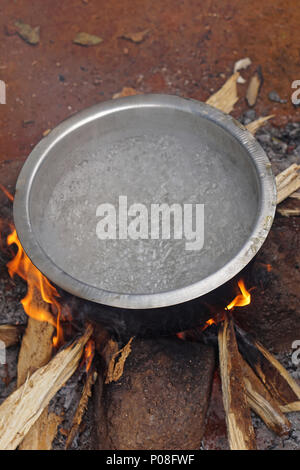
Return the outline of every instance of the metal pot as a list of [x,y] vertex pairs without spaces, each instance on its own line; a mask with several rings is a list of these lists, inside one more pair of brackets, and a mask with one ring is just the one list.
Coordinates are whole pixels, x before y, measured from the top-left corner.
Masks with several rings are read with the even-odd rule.
[[[228,282],[245,267],[261,247],[271,227],[276,207],[276,190],[269,160],[255,138],[236,120],[218,110],[200,102],[167,95],[139,95],[96,105],[73,116],[59,125],[35,147],[29,156],[18,178],[14,206],[14,216],[17,233],[28,256],[41,272],[62,289],[80,298],[118,309],[137,309],[142,316],[146,309],[159,309],[185,303],[205,295]],[[188,237],[155,238],[150,230],[151,220],[148,225],[148,237],[137,239],[129,236],[130,214],[126,222],[127,238],[120,234],[122,218],[119,214],[121,197],[126,197],[129,210],[134,203],[152,210],[153,205],[164,204],[168,207],[201,206],[204,225],[204,241],[198,240],[198,249],[187,249]],[[104,203],[116,208],[117,239],[98,239],[97,225],[103,212]]]

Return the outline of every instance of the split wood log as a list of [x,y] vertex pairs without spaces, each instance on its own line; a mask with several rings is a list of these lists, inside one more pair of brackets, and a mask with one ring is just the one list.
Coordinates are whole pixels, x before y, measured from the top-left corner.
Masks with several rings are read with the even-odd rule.
[[218,336],[220,368],[222,383],[222,390],[224,407],[226,415],[226,420],[229,443],[231,450],[253,450],[256,448],[255,435],[251,419],[251,415],[243,379],[243,374],[241,362],[241,357],[238,351],[232,318],[226,315],[224,322],[220,326]]
[[297,191],[300,187],[300,165],[292,164],[287,169],[280,173],[276,176],[277,196],[277,204],[278,204],[291,195]]
[[[52,338],[55,330],[54,326],[47,322],[42,322],[28,316],[27,328],[23,337],[18,360],[18,371],[17,386],[19,387],[25,382],[27,377],[33,374],[39,368],[47,364],[51,360],[53,347]],[[61,419],[53,413],[49,414],[46,408],[39,418],[34,424],[19,446],[19,450],[50,450],[52,442],[57,432],[57,428],[61,421]],[[50,305],[43,301],[39,292],[35,288],[35,302],[40,305],[42,311],[46,310],[50,313]]]
[[299,208],[295,208],[291,209],[287,208],[286,209],[282,208],[279,208],[277,209],[279,213],[283,216],[287,217],[298,216],[300,215],[300,206]]
[[288,434],[291,427],[290,423],[281,410],[279,405],[276,401],[270,394],[263,384],[248,364],[241,358],[242,369],[248,402],[251,409],[263,420],[267,427],[280,436]]
[[254,75],[251,77],[249,85],[246,94],[246,99],[248,103],[248,105],[252,107],[255,105],[258,95],[259,92],[263,82],[262,72],[260,67],[258,67],[258,68]]
[[56,393],[67,381],[73,374],[77,368],[85,345],[92,333],[92,328],[89,324],[84,335],[62,350],[46,365],[38,369],[31,377],[27,378],[26,382],[7,398],[0,406],[0,450],[13,450],[19,445],[34,423],[35,423]]
[[282,406],[290,405],[300,400],[300,387],[289,373],[267,349],[236,325],[235,326],[239,350],[243,357],[252,368],[265,386],[273,398]]
[[22,326],[18,326],[3,324],[5,325],[0,325],[0,341],[4,342],[6,348],[7,348],[16,344],[19,342],[21,333],[23,329],[23,327]]
[[287,405],[284,405],[280,406],[281,411],[284,413],[295,412],[299,412],[300,410],[300,401],[296,401],[296,402],[291,403]]
[[237,72],[232,75],[218,91],[208,98],[206,103],[226,113],[230,113],[233,109],[235,104],[238,100],[237,89],[237,80],[239,76],[239,72]]
[[30,429],[19,446],[18,445],[18,450],[52,450],[52,444],[55,437],[57,433],[58,426],[62,423],[64,417],[59,416],[54,413],[49,413],[47,406],[42,413],[39,418],[33,425]]
[[25,382],[28,375],[32,375],[38,368],[47,364],[50,360],[52,356],[52,350],[53,348],[52,339],[55,329],[52,325],[47,322],[42,322],[29,317],[28,318],[27,327],[22,339],[22,342],[19,354],[17,372],[18,372],[17,383],[17,387],[19,387]]
[[300,200],[300,192],[296,192],[292,194],[291,193],[290,197],[295,199]]
[[87,375],[86,379],[80,400],[73,419],[71,428],[66,441],[65,449],[68,449],[72,443],[77,433],[88,404],[88,401],[91,396],[91,391],[94,384],[97,378],[97,373],[92,366]]

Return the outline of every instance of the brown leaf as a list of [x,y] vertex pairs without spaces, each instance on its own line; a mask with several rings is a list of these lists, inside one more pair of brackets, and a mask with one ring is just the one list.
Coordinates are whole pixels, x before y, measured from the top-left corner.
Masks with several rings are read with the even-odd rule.
[[[131,337],[128,343],[121,349],[113,354],[109,363],[106,377],[105,384],[108,384],[113,381],[118,381],[121,377],[123,374],[124,367],[126,360],[129,355],[131,351],[131,344],[134,338],[135,337]],[[120,356],[118,360],[117,361],[118,356]]]
[[121,36],[121,38],[127,40],[131,41],[135,43],[141,43],[146,37],[150,30],[148,29],[138,32],[128,33],[126,33]]
[[15,24],[16,30],[19,36],[26,42],[31,45],[36,45],[39,43],[40,37],[40,26],[32,27],[30,25],[26,24],[21,21],[16,21]]
[[79,32],[75,37],[73,41],[73,43],[86,47],[93,46],[100,44],[103,40],[102,38],[95,35],[93,35],[83,32]]

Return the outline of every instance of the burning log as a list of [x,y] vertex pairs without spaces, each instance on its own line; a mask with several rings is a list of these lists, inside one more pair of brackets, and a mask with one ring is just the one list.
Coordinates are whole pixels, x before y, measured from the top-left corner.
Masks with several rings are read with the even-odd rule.
[[240,351],[244,358],[249,364],[265,386],[273,398],[282,406],[286,407],[300,400],[300,387],[295,381],[284,367],[278,362],[276,358],[257,341],[253,339],[239,327],[235,325],[237,336],[238,346]]
[[220,325],[218,337],[219,349],[220,368],[222,383],[223,402],[226,415],[226,421],[228,433],[228,437],[231,450],[254,450],[256,447],[254,430],[252,425],[250,409],[248,403],[243,377],[243,373],[240,354],[239,355],[233,324],[233,320],[226,315],[224,322]]
[[43,411],[57,392],[67,381],[77,369],[84,347],[92,333],[92,327],[89,325],[83,336],[76,340],[69,346],[62,350],[46,365],[38,369],[31,377],[27,378],[26,382],[7,398],[0,407],[0,450],[13,450],[19,445],[29,430],[41,415]]
[[23,327],[11,325],[0,325],[0,341],[4,341],[5,347],[9,347],[18,343],[20,338],[21,331],[23,330]]
[[74,416],[72,424],[71,429],[67,438],[65,446],[65,449],[68,449],[72,443],[76,435],[80,425],[82,421],[83,416],[87,408],[89,398],[91,397],[91,391],[94,384],[96,380],[98,375],[96,371],[92,367],[88,372],[85,384],[83,390],[81,398]]
[[241,358],[242,370],[248,402],[250,407],[265,423],[267,427],[280,436],[288,434],[291,426],[290,423],[281,410],[279,405],[276,401],[270,394],[263,384],[253,371],[249,365]]

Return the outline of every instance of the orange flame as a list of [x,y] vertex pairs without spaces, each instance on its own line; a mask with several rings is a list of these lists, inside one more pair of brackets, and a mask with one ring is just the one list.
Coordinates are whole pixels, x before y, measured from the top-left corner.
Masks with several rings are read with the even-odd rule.
[[[245,306],[250,304],[251,300],[251,294],[246,288],[243,280],[242,279],[238,281],[238,286],[241,292],[241,294],[239,294],[229,303],[225,309],[226,310],[231,310],[235,307],[240,307]],[[224,314],[220,316],[220,313],[213,318],[209,318],[211,319],[207,320],[202,330],[203,331],[211,325],[216,324],[220,321],[224,320]]]
[[[61,308],[57,298],[59,295],[57,291],[48,280],[32,263],[24,251],[15,229],[12,232],[7,238],[7,245],[17,244],[17,252],[14,258],[6,264],[11,278],[16,274],[26,281],[28,286],[28,290],[26,295],[21,301],[24,309],[27,315],[37,320],[47,322],[53,325],[56,329],[56,336],[53,337],[53,345],[58,346],[63,340],[63,334],[60,325]],[[49,309],[44,303],[51,305],[56,315],[56,320]]]
[[241,294],[239,294],[233,299],[231,303],[227,305],[226,309],[229,310],[233,309],[235,307],[240,307],[245,306],[250,304],[251,300],[251,295],[249,291],[248,292],[246,288],[243,280],[242,279],[238,281],[238,286],[241,292]]
[[85,347],[84,354],[84,359],[86,371],[87,372],[89,371],[93,360],[95,349],[95,344],[93,340],[91,338],[87,343]]

